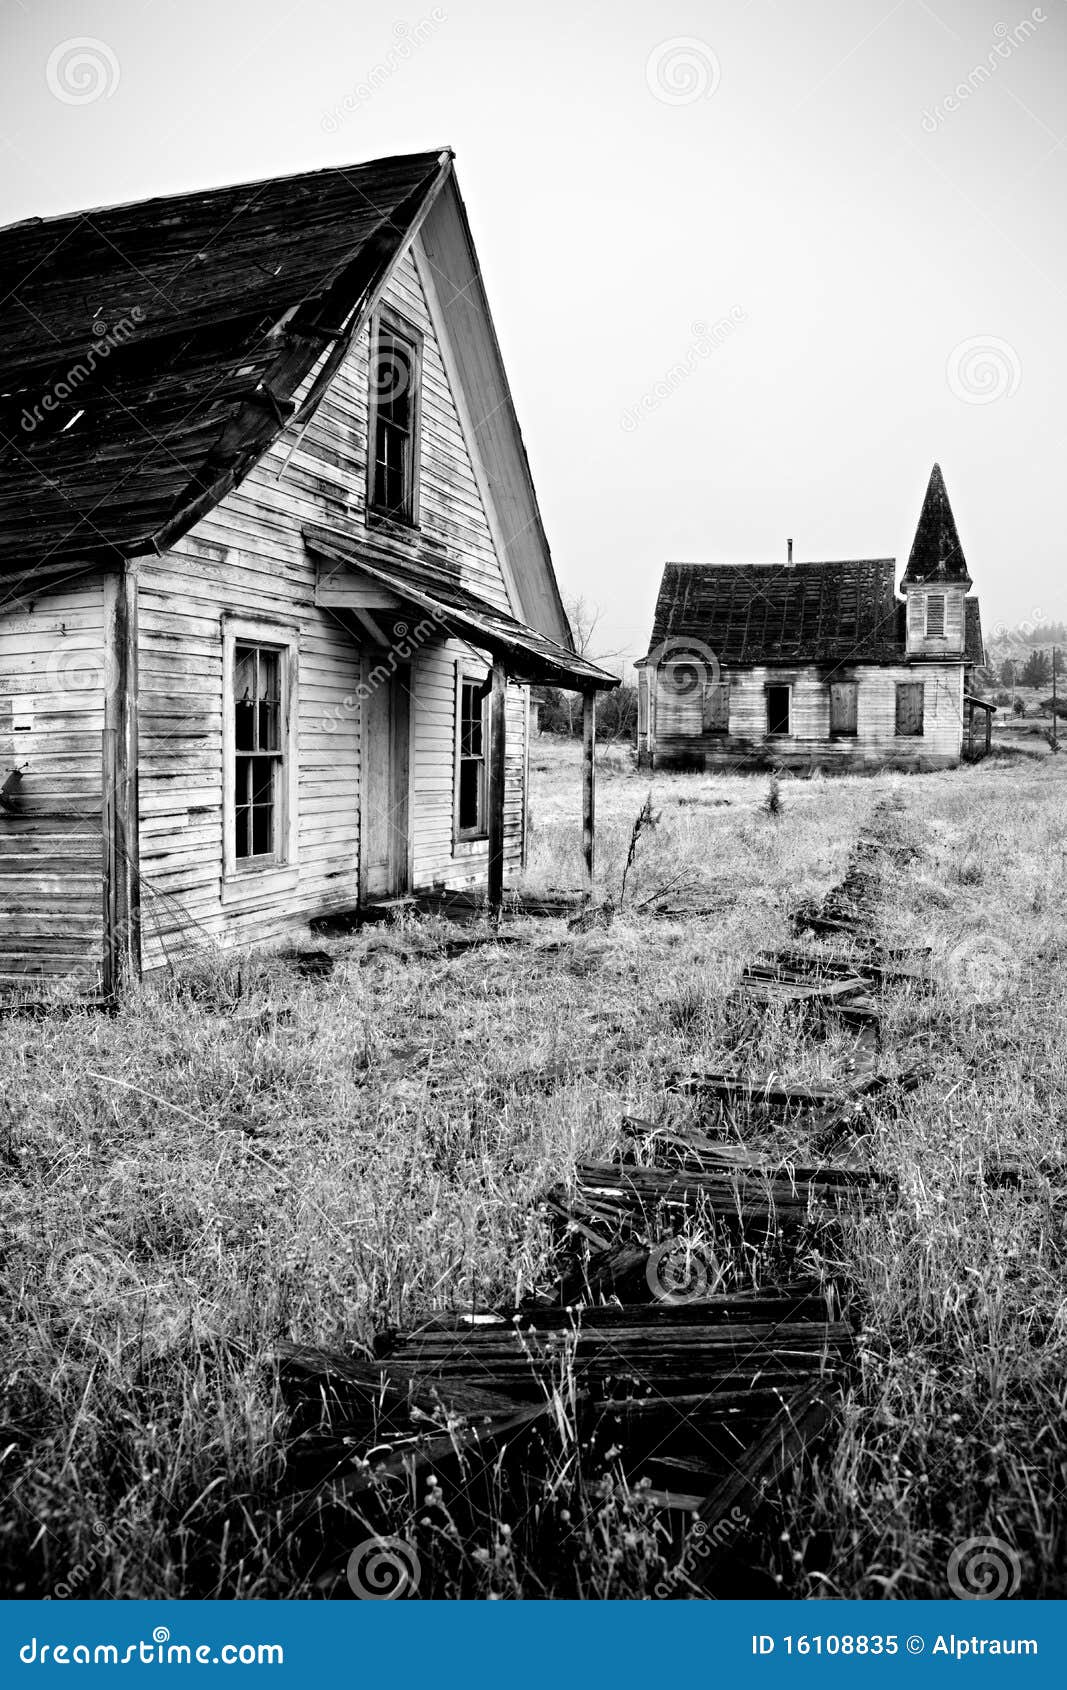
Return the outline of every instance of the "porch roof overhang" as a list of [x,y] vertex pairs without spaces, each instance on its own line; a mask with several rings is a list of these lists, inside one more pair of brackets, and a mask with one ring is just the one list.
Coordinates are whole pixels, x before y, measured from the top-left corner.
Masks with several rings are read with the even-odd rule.
[[620,679],[570,651],[475,595],[441,570],[411,561],[386,561],[377,555],[370,559],[360,541],[328,529],[307,525],[302,534],[310,552],[331,567],[320,571],[319,584],[328,583],[328,598],[319,599],[339,609],[345,609],[345,577],[352,579],[352,609],[366,608],[366,582],[372,582],[394,598],[431,616],[440,626],[443,639],[451,635],[490,652],[514,680],[587,692],[612,689],[620,684]]

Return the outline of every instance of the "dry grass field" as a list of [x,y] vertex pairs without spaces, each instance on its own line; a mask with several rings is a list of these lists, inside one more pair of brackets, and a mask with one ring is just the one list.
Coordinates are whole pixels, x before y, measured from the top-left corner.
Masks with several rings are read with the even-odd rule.
[[[692,1065],[774,1067],[796,1078],[834,1077],[846,1050],[785,1011],[741,1009],[734,985],[754,954],[791,943],[790,910],[838,881],[860,828],[887,792],[902,802],[878,870],[881,935],[893,945],[928,946],[932,993],[887,992],[883,1063],[925,1075],[899,1108],[875,1117],[869,1157],[898,1182],[883,1204],[807,1254],[805,1272],[846,1278],[863,1340],[841,1428],[751,1554],[752,1596],[942,1597],[952,1548],[973,1537],[995,1537],[1019,1560],[1022,1596],[1065,1596],[1067,1464],[1067,1019],[1067,760],[1041,753],[935,775],[782,781],[780,815],[767,813],[767,776],[656,775],[657,826],[640,839],[624,902],[609,927],[573,934],[560,919],[515,922],[527,942],[443,955],[441,922],[415,918],[327,943],[337,962],[329,979],[302,979],[278,958],[205,955],[176,976],[150,980],[113,1018],[81,1013],[0,1019],[0,1316],[2,1343],[0,1562],[5,1596],[306,1597],[324,1593],[288,1520],[287,1417],[270,1360],[280,1338],[358,1349],[376,1330],[439,1309],[516,1301],[551,1280],[553,1240],[536,1196],[572,1175],[576,1157],[612,1151],[623,1112],[688,1120],[696,1106],[668,1086]],[[456,1595],[646,1597],[662,1574],[668,1550],[637,1474],[613,1474],[585,1502],[566,1557],[509,1521],[506,1498],[484,1534],[452,1546]],[[536,741],[528,884],[541,889],[580,884],[579,767],[574,748]],[[649,789],[624,750],[604,752],[598,797],[600,879],[616,898],[633,822]],[[564,1419],[544,1480],[544,1506],[574,1508]],[[396,1531],[425,1535],[423,1499],[398,1502]],[[703,913],[670,920],[655,905],[685,900]],[[759,1263],[731,1262],[735,1284],[757,1275]]]

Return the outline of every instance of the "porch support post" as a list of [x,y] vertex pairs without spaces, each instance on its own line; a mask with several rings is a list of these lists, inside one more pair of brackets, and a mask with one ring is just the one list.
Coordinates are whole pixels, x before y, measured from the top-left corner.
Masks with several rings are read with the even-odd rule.
[[488,837],[489,845],[488,890],[490,907],[495,912],[499,912],[503,899],[504,869],[504,825],[506,746],[506,672],[498,660],[493,666],[491,691],[488,795]]
[[596,729],[596,693],[592,689],[583,694],[583,841],[587,892],[592,893],[595,871],[595,751]]
[[104,919],[103,995],[112,997],[125,980],[140,978],[141,960],[138,770],[138,578],[136,565],[125,559],[114,576],[108,577],[104,588],[106,665],[103,749]]

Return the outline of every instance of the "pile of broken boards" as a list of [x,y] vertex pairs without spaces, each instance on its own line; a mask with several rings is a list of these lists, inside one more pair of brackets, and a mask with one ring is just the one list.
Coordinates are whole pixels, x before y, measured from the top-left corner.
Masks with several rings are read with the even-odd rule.
[[[437,1595],[434,1570],[453,1544],[448,1593],[463,1593],[464,1543],[486,1540],[488,1522],[509,1517],[534,1538],[534,1557],[560,1568],[579,1561],[595,1497],[637,1493],[655,1521],[662,1562],[653,1593],[676,1598],[759,1594],[771,1588],[756,1536],[769,1507],[828,1433],[854,1361],[855,1335],[843,1289],[825,1278],[797,1279],[796,1269],[841,1213],[882,1201],[886,1185],[860,1155],[865,1110],[891,1086],[878,1074],[879,991],[910,973],[873,946],[873,892],[863,864],[872,847],[863,839],[844,883],[797,924],[834,923],[864,947],[846,962],[791,951],[746,969],[739,990],[761,1002],[778,993],[839,1015],[856,1042],[853,1074],[837,1088],[788,1084],[781,1076],[702,1073],[679,1076],[676,1089],[697,1102],[695,1125],[666,1126],[628,1119],[617,1161],[579,1163],[573,1186],[546,1194],[544,1205],[557,1222],[563,1271],[552,1293],[519,1308],[431,1318],[414,1330],[385,1332],[361,1359],[289,1345],[279,1354],[281,1381],[295,1415],[294,1463],[303,1476],[303,1519],[332,1550],[320,1562],[326,1589],[344,1594],[344,1553],[368,1533],[390,1538],[402,1518],[433,1540],[418,1594]],[[757,1144],[792,1127],[817,1151],[807,1166]],[[561,1578],[554,1595],[580,1594]],[[424,1501],[431,1473],[439,1487]]]

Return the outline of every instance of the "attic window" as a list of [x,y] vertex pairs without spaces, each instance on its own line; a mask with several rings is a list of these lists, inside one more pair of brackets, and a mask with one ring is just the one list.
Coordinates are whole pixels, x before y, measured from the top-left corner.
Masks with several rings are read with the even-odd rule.
[[396,321],[379,317],[376,321],[371,340],[370,381],[370,437],[371,445],[369,503],[373,512],[409,523],[416,522],[417,492],[418,420],[421,353],[418,334],[401,327]]
[[945,634],[946,600],[944,594],[928,594],[926,598],[926,625],[925,632],[927,638],[943,638]]

